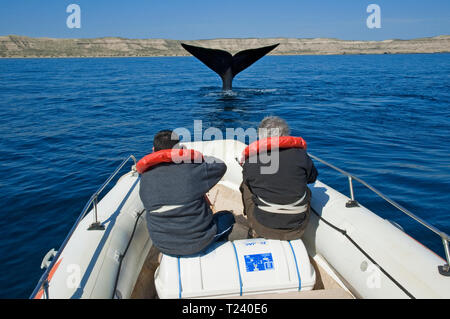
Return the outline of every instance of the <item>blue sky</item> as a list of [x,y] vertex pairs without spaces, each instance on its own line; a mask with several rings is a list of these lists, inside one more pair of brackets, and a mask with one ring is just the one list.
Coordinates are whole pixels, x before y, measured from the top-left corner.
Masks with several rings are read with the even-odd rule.
[[[2,0],[0,6],[0,35],[16,34],[37,37],[76,38],[87,38],[109,36],[117,36],[131,38],[164,38],[184,40],[197,39],[206,39],[222,37],[230,38],[263,37],[289,37],[302,38],[329,37],[342,39],[379,40],[396,38],[405,39],[450,34],[450,0],[444,0],[367,0],[239,0],[218,1],[214,0],[64,0]],[[381,29],[368,29],[365,21],[369,15],[366,11],[367,6],[373,2],[381,7]],[[73,3],[81,6],[81,29],[69,29],[66,25],[67,16],[66,7]]]

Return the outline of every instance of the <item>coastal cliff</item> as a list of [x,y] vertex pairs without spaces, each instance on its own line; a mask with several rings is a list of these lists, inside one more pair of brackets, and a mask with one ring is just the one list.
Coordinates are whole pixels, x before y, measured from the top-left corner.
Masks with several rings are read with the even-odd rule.
[[180,45],[180,41],[193,45],[226,50],[234,54],[241,50],[265,46],[277,43],[281,43],[270,55],[330,55],[353,54],[388,54],[411,53],[441,53],[450,52],[450,36],[446,35],[408,40],[400,40],[396,39],[380,41],[367,41],[343,40],[328,38],[301,39],[293,38],[269,38],[219,39],[186,41],[159,39],[131,39],[112,37],[85,39],[34,38],[23,36],[9,35],[11,36],[0,36],[0,57],[128,57],[151,56],[190,56]]

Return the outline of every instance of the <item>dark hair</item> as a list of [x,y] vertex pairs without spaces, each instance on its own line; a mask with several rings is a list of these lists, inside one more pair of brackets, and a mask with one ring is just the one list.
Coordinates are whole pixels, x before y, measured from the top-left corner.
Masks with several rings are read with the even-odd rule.
[[165,149],[172,149],[175,145],[179,143],[179,138],[177,134],[170,130],[162,130],[155,135],[153,144],[155,153],[157,151],[159,151]]

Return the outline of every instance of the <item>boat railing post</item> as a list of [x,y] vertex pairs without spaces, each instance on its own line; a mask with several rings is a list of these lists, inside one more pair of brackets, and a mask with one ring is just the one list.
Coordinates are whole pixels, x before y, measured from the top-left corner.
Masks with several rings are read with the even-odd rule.
[[439,273],[444,276],[450,276],[450,259],[449,246],[448,239],[443,237],[442,238],[447,263],[445,265],[439,266],[438,267]]
[[135,171],[137,163],[136,157],[133,155],[128,156],[133,160],[134,164],[132,167],[132,171]]
[[353,187],[352,176],[349,175],[348,177],[349,183],[350,195],[351,199],[346,203],[346,207],[349,208],[354,207],[358,207],[359,205],[357,201],[355,200]]
[[94,213],[94,222],[89,226],[88,230],[103,230],[106,228],[98,221],[97,210],[98,198],[98,194],[97,192],[94,196],[92,203],[93,203]]

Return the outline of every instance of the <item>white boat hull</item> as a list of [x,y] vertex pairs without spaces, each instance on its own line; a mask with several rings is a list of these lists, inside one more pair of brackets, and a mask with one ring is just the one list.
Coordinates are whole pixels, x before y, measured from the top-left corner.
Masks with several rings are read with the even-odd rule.
[[[438,269],[445,261],[386,220],[381,218],[362,206],[347,209],[344,204],[350,199],[322,182],[318,181],[310,187],[312,194],[311,206],[317,215],[313,213],[303,239],[310,256],[317,260],[325,261],[339,279],[354,296],[361,298],[450,298],[450,278],[439,274]],[[130,297],[142,266],[151,246],[143,214],[136,223],[137,215],[144,210],[139,197],[139,176],[130,172],[121,178],[98,204],[98,218],[105,226],[105,231],[87,230],[93,219],[93,211],[89,212],[74,232],[50,273],[48,292],[49,298],[109,298],[113,297],[126,298]],[[188,147],[196,149],[206,155],[218,157],[226,162],[228,169],[220,183],[234,190],[238,190],[242,179],[242,170],[237,161],[246,145],[234,140],[185,143]],[[119,261],[132,237],[135,224],[136,228],[133,238],[121,265]],[[42,288],[34,298],[45,298]],[[347,237],[324,221],[346,232]],[[121,269],[114,294],[119,265]]]

